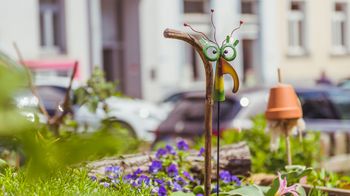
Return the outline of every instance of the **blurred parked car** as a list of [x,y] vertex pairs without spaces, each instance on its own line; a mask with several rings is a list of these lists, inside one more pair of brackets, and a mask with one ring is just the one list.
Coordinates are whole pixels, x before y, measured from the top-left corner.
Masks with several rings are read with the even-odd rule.
[[89,128],[88,131],[96,130],[100,126],[103,119],[108,119],[118,123],[127,128],[134,135],[138,138],[148,141],[154,141],[154,135],[151,131],[155,130],[159,125],[167,116],[167,111],[153,103],[148,102],[143,100],[127,98],[123,97],[109,97],[106,101],[109,111],[107,114],[103,109],[103,105],[104,104],[100,103],[95,113],[88,110],[88,107],[84,106],[78,108],[75,112],[75,118],[79,124],[84,125],[88,125]]
[[[350,131],[350,93],[334,87],[316,87],[312,88],[295,88],[302,105],[307,130],[328,131],[337,131],[346,130]],[[205,96],[204,92],[187,92],[178,103],[165,121],[161,123],[155,133],[157,141],[171,140],[177,137],[189,138],[189,139],[201,136],[204,132],[204,118],[205,112],[204,107]],[[257,88],[242,90],[238,95],[226,94],[226,101],[221,103],[220,114],[220,131],[230,129],[248,129],[252,127],[252,117],[264,113],[267,105],[268,95],[269,88]],[[217,119],[217,105],[215,102],[213,112],[213,134],[217,133],[216,127]]]

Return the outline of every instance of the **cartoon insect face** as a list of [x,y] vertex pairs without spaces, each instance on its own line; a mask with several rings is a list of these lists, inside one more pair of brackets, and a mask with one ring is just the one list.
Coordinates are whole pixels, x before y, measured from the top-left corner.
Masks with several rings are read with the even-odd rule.
[[239,42],[237,39],[234,43],[230,42],[230,38],[228,35],[224,44],[220,48],[216,43],[210,42],[202,38],[200,41],[203,47],[203,52],[205,56],[208,60],[213,62],[218,60],[220,56],[221,57],[222,57],[227,61],[233,61],[236,57],[237,53],[235,47]]
[[200,40],[201,46],[202,44],[203,51],[202,51],[207,60],[212,62],[216,62],[216,66],[214,84],[214,101],[225,101],[224,82],[224,74],[228,74],[232,77],[234,86],[232,92],[235,93],[239,90],[239,80],[237,72],[235,70],[228,62],[232,61],[236,58],[237,54],[236,47],[240,41],[236,40],[234,42],[232,36],[233,32],[240,28],[243,23],[244,22],[240,21],[240,25],[232,31],[230,35],[226,36],[226,39],[222,43],[220,47],[216,40],[215,27],[213,21],[213,13],[211,16],[212,25],[214,29],[214,41],[210,40],[204,33],[194,30],[190,25],[186,24],[185,25],[193,30],[193,31],[202,35],[202,37]]

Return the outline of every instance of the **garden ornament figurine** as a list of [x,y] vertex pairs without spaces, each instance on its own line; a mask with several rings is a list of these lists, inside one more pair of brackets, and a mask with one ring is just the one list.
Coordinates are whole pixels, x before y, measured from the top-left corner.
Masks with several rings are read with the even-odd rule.
[[288,165],[292,165],[291,150],[290,142],[289,138],[292,132],[296,129],[299,133],[300,139],[302,139],[301,131],[305,130],[305,125],[304,121],[301,116],[303,116],[300,102],[292,86],[287,84],[281,84],[281,78],[280,69],[278,69],[279,84],[276,86],[270,89],[270,94],[267,109],[265,115],[267,120],[268,126],[271,136],[271,151],[277,150],[279,142],[280,135],[285,136],[286,140],[286,145]]
[[[209,39],[205,34],[196,30],[186,23],[184,26],[189,27],[193,32],[197,33],[202,37],[198,38],[187,33],[182,32],[170,29],[166,29],[163,35],[167,38],[179,39],[188,43],[198,52],[203,62],[205,70],[206,82],[205,118],[205,161],[204,192],[206,196],[211,195],[211,155],[212,121],[212,110],[213,102],[216,101],[218,105],[218,119],[220,119],[220,102],[225,101],[224,82],[224,74],[229,74],[233,80],[233,93],[237,92],[239,88],[239,80],[236,70],[227,62],[233,61],[236,57],[237,54],[236,47],[239,41],[233,39],[233,33],[244,23],[240,20],[240,25],[232,31],[220,45],[219,44],[216,39],[216,29],[213,20],[213,14],[214,10],[211,10],[211,21],[214,32],[214,40]],[[217,148],[217,176],[219,173],[219,147],[220,125],[218,120],[217,128],[218,132],[217,134],[218,138]],[[214,61],[216,63],[215,68],[215,75],[213,78],[213,65]],[[217,185],[216,189],[219,193],[219,188]]]

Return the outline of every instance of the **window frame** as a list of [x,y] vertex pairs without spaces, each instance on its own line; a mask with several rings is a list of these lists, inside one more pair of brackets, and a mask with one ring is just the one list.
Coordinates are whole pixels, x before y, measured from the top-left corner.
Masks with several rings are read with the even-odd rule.
[[[333,0],[331,6],[331,26],[330,30],[331,35],[330,39],[331,45],[331,54],[334,55],[344,55],[349,53],[349,37],[348,33],[350,32],[349,29],[349,4],[347,1],[341,0]],[[344,4],[346,4],[342,6],[345,6],[343,13],[340,12],[335,10],[335,7],[337,3]],[[344,29],[343,30],[341,26],[342,22],[345,25]],[[344,40],[342,40],[341,36],[344,36]],[[337,29],[335,25],[339,25]],[[344,41],[344,44],[340,43]]]
[[[307,23],[307,1],[303,0],[289,0],[287,6],[287,45],[288,51],[287,49],[288,56],[303,56],[307,55],[308,49]],[[302,4],[301,9],[301,10],[296,11],[291,9],[291,5],[293,2],[300,3]],[[301,26],[297,28],[291,28],[292,24],[293,26],[297,26]]]
[[[51,3],[43,2],[40,0],[38,1],[39,13],[39,36],[40,40],[39,44],[42,53],[47,54],[61,54],[66,52],[66,43],[65,20],[65,4],[64,0],[56,0]],[[55,13],[58,18],[56,22],[58,24],[55,24]]]
[[[209,6],[209,1],[207,0],[183,0],[183,13],[187,15],[191,15],[195,14],[193,15],[200,14],[207,14],[206,10],[208,10]],[[202,2],[203,4],[203,12],[186,12],[186,10],[185,6],[186,2]]]

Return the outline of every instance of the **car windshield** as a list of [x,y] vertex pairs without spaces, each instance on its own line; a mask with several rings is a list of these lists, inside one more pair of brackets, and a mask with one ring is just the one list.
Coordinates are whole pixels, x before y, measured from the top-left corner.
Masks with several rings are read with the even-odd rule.
[[[189,98],[179,104],[178,107],[183,113],[185,120],[190,121],[203,121],[205,116],[205,100],[201,98]],[[231,117],[237,112],[237,108],[235,106],[235,102],[232,100],[227,99],[225,102],[221,102],[220,105],[220,118],[223,120],[229,119]],[[213,113],[213,120],[217,120],[217,104],[214,104]]]
[[330,92],[329,94],[331,102],[333,103],[340,118],[341,119],[343,119],[350,120],[350,92],[339,91],[335,92]]

